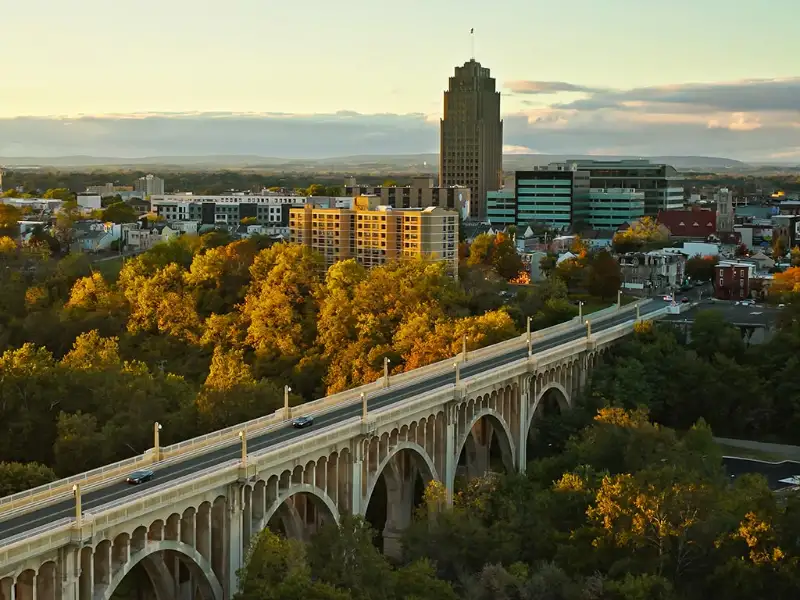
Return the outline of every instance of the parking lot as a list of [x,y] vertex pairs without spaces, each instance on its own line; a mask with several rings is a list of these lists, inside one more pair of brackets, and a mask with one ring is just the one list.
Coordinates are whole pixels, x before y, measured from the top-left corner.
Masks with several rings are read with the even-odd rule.
[[743,326],[771,328],[782,310],[774,306],[762,304],[744,305],[731,301],[713,300],[704,300],[699,305],[680,315],[668,315],[665,320],[682,322],[694,320],[698,312],[705,310],[713,310],[721,312],[726,322],[733,324]]

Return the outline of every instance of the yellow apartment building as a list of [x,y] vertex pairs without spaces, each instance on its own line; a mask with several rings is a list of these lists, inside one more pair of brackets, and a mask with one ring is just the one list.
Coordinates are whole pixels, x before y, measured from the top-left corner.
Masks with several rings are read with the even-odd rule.
[[289,222],[291,241],[303,244],[320,253],[325,259],[326,268],[338,261],[353,258],[367,268],[383,264],[388,261],[410,257],[420,257],[426,260],[446,262],[448,273],[457,278],[458,266],[458,212],[435,207],[398,210],[388,206],[381,206],[378,196],[360,196],[353,199],[352,208],[322,208],[310,203],[302,207],[290,209]]

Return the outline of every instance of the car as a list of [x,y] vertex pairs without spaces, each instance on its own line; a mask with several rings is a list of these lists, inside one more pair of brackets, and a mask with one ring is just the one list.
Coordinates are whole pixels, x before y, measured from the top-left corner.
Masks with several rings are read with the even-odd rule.
[[663,300],[666,301],[670,302],[673,301],[673,297],[670,295],[665,295],[664,297],[663,295]]
[[152,480],[154,473],[152,470],[142,470],[136,471],[128,475],[125,482],[132,485],[136,485]]
[[687,297],[682,297],[681,302],[682,303],[689,303],[689,298]]
[[312,426],[314,421],[312,416],[301,416],[292,420],[292,426],[299,429]]

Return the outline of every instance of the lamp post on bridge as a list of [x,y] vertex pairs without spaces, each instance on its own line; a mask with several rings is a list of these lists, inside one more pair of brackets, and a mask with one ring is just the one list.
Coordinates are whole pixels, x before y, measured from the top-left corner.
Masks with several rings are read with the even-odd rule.
[[585,303],[581,300],[578,301],[579,315],[579,322],[583,322],[583,315],[582,308],[584,304]]
[[459,385],[460,381],[460,363],[458,362],[454,362],[453,364],[455,371],[455,388],[457,389]]
[[467,354],[467,336],[465,333],[462,338],[462,359],[465,363],[468,359]]
[[291,387],[285,384],[284,393],[284,406],[285,418],[287,421],[290,417],[289,394],[291,391]]
[[154,422],[154,435],[153,458],[153,462],[159,462],[161,457],[160,442],[160,430],[162,429],[162,425],[158,422]]
[[362,421],[366,421],[367,420],[368,410],[367,398],[365,393],[361,391],[360,395],[362,406]]
[[586,322],[586,335],[587,339],[590,339],[591,337],[591,321],[587,319]]
[[620,288],[617,293],[617,310],[620,310],[621,308],[621,297],[622,291]]
[[388,357],[384,357],[384,388],[388,388],[390,386],[389,373],[389,365],[391,361]]
[[73,494],[75,501],[75,520],[76,526],[80,529],[82,526],[82,516],[81,499],[81,495],[80,484],[75,483],[72,488]]
[[636,305],[636,320],[639,321],[641,317],[640,312],[640,306],[638,302]]
[[239,437],[241,441],[241,462],[243,467],[247,467],[247,441],[246,430],[244,429],[239,432]]
[[532,354],[532,335],[531,326],[532,318],[528,315],[527,320],[527,331],[526,335],[527,341],[528,356],[530,357]]

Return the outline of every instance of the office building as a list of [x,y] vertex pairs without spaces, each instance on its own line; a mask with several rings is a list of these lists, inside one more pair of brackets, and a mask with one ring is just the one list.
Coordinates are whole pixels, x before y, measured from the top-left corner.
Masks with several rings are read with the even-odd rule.
[[485,219],[487,192],[499,189],[502,173],[503,124],[500,115],[500,93],[496,89],[496,80],[491,77],[489,69],[472,59],[460,67],[455,67],[455,75],[449,79],[449,89],[444,92],[443,115],[440,125],[440,187],[464,186],[470,188],[472,201],[469,212],[473,218]]
[[487,192],[487,219],[494,225],[501,227],[513,224],[523,228],[533,223],[544,225],[560,231],[565,231],[575,228],[581,229],[586,223],[588,216],[589,178],[588,173],[563,165],[552,164],[545,167],[537,167],[529,171],[516,171],[514,176],[506,179],[503,190]]
[[644,192],[644,215],[656,217],[659,211],[681,209],[684,205],[684,177],[671,166],[664,164],[654,164],[647,160],[598,161],[592,160],[572,160],[565,163],[582,171],[587,171],[590,176],[590,187],[594,189],[633,189]]
[[461,186],[441,187],[435,186],[433,178],[429,177],[414,177],[410,186],[359,186],[354,177],[345,178],[344,187],[344,195],[353,198],[364,195],[374,195],[380,198],[380,204],[398,209],[434,207],[439,207],[459,212],[463,220],[468,218],[471,201],[471,188]]
[[626,223],[630,223],[641,218],[645,215],[645,193],[635,189],[625,189],[613,188],[609,189],[597,188],[589,188],[588,193],[588,202],[583,223],[593,229],[616,229]]
[[250,217],[255,218],[257,224],[269,226],[287,225],[289,220],[289,208],[293,206],[303,206],[306,202],[306,197],[287,194],[275,194],[255,195],[237,194],[210,196],[199,196],[190,194],[160,195],[150,196],[151,209],[168,221],[198,221],[205,225],[238,225],[242,219]]
[[145,197],[155,195],[164,195],[164,180],[151,174],[137,179],[134,183],[134,190]]
[[433,261],[445,261],[450,274],[457,278],[458,262],[458,213],[438,207],[398,209],[380,204],[378,196],[361,196],[354,199],[352,208],[320,208],[310,201],[303,207],[291,208],[289,222],[291,241],[305,245],[320,253],[325,259],[326,269],[338,261],[353,258],[367,268],[378,266],[392,260],[415,257]]

